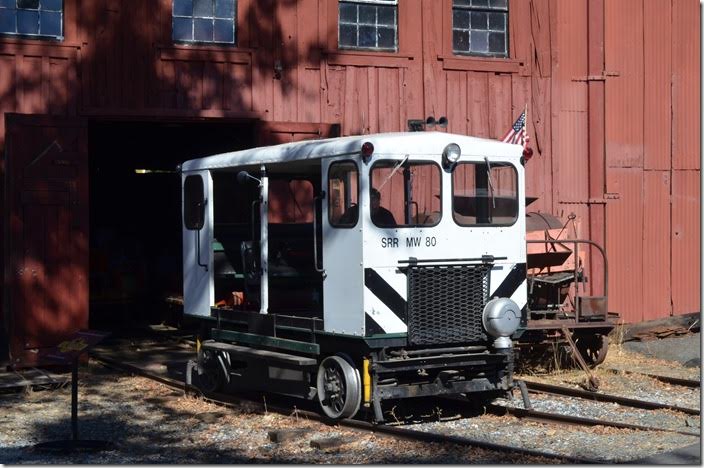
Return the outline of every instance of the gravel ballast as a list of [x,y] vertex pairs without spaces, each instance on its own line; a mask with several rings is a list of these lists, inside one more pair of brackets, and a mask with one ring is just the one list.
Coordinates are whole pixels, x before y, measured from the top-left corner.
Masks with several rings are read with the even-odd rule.
[[[81,366],[79,394],[79,438],[105,440],[112,443],[112,450],[93,453],[66,454],[42,452],[35,449],[35,444],[70,438],[71,387],[28,390],[24,393],[0,394],[0,463],[7,464],[239,464],[243,463],[356,464],[524,464],[546,464],[581,460],[607,463],[639,460],[699,443],[701,430],[700,417],[667,410],[642,410],[617,405],[557,396],[531,395],[535,410],[695,433],[690,435],[662,431],[643,431],[600,426],[582,427],[547,424],[488,414],[443,421],[431,418],[421,423],[400,426],[407,429],[448,435],[548,453],[568,458],[544,458],[507,451],[497,451],[446,443],[431,443],[396,439],[389,436],[353,430],[306,419],[296,412],[286,415],[267,412],[263,402],[245,402],[233,409],[213,404],[199,397],[188,395],[146,378],[122,374],[92,361]],[[699,369],[686,368],[676,362],[655,360],[617,349],[595,373],[600,382],[599,392],[700,409],[700,389],[667,384],[646,376],[609,370],[622,365],[632,372],[657,373],[665,368],[683,378],[698,379]],[[566,370],[548,373],[534,373],[521,378],[577,387],[586,379],[581,371]],[[270,441],[269,431],[296,428],[297,436],[279,443]],[[494,403],[522,407],[521,398],[511,400],[497,399]],[[311,445],[326,446],[326,441],[344,441],[323,449]]]

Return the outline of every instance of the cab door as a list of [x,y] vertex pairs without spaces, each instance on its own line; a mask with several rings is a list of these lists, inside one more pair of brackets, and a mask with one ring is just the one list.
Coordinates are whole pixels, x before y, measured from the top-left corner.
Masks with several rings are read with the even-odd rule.
[[208,316],[214,302],[213,265],[213,227],[212,178],[209,171],[197,171],[183,174],[183,271],[184,313],[190,315]]
[[324,318],[324,327],[326,332],[360,336],[364,336],[362,241],[362,220],[360,198],[362,187],[361,167],[359,158],[349,157],[341,157],[323,161],[323,179],[322,184],[326,193],[322,208],[323,265],[326,275],[323,288]]

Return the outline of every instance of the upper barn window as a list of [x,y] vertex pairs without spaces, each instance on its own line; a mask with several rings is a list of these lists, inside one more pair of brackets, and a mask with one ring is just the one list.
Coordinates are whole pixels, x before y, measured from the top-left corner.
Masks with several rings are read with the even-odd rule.
[[479,55],[483,56],[508,57],[508,11],[507,0],[453,0],[453,52],[460,54]]
[[339,0],[339,47],[350,49],[364,49],[390,51],[397,51],[398,0]]
[[183,42],[214,43],[235,44],[235,20],[236,0],[173,0],[173,41]]
[[7,34],[59,39],[63,39],[63,0],[0,0],[0,33]]

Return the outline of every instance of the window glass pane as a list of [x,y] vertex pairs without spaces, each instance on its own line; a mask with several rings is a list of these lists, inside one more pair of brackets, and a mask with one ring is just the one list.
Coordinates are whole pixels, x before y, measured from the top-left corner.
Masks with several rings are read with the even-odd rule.
[[478,29],[482,30],[486,30],[488,26],[488,20],[487,13],[483,12],[471,12],[471,27],[473,30]]
[[173,38],[176,40],[180,40],[189,41],[193,40],[193,31],[192,33],[193,23],[192,25],[193,20],[189,18],[173,18]]
[[340,3],[339,8],[340,22],[357,22],[357,6],[352,4]]
[[489,52],[496,53],[501,53],[499,54],[505,53],[505,35],[502,33],[489,32]]
[[488,6],[488,0],[472,0],[472,6],[477,7],[484,7]]
[[213,41],[213,20],[209,19],[194,18],[194,41]]
[[214,42],[227,42],[231,43],[234,42],[234,26],[233,21],[216,19],[214,23]]
[[454,0],[454,6],[467,6],[467,7],[471,6],[471,0]]
[[44,11],[40,11],[40,34],[44,35],[55,36],[61,36],[62,32],[61,30],[62,24],[62,14],[59,12]]
[[470,16],[468,11],[454,9],[453,14],[453,28],[458,29],[469,29],[469,17]]
[[197,17],[213,17],[214,11],[213,9],[214,5],[214,0],[193,0],[193,15]]
[[383,25],[395,26],[396,22],[396,17],[395,15],[396,11],[395,7],[378,7],[377,11],[378,19],[378,24]]
[[215,16],[218,18],[225,18],[229,19],[234,18],[235,14],[234,5],[234,0],[216,0],[215,7]]
[[9,8],[16,8],[16,0],[0,0],[0,7]]
[[193,0],[174,0],[174,4],[173,13],[174,16],[193,16]]
[[380,48],[391,49],[395,47],[395,30],[390,28],[378,28],[378,47]]
[[339,42],[341,46],[353,46],[357,45],[357,30],[356,26],[352,25],[340,25],[340,35]]
[[17,32],[20,34],[38,34],[39,30],[39,15],[38,11],[22,10],[17,10]]
[[491,163],[491,172],[489,176],[487,165],[482,163],[460,163],[453,172],[453,217],[459,225],[511,225],[517,220],[518,210],[518,184],[517,173],[514,167],[508,164],[496,163]]
[[507,0],[490,0],[490,6],[494,8],[498,8],[505,9],[507,8]]
[[400,168],[395,167],[402,162],[398,160],[387,160],[374,163],[370,173],[371,180],[370,201],[370,215],[374,224],[379,227],[430,226],[439,223],[441,216],[441,184],[440,169],[436,164],[427,162],[407,162]]
[[469,51],[469,31],[453,31],[453,49],[456,51]]
[[471,50],[478,52],[488,52],[488,33],[485,31],[471,31]]
[[352,162],[346,162],[334,163],[330,166],[328,184],[328,216],[330,224],[336,227],[352,227],[356,226],[359,218],[358,193],[358,174],[356,165]]
[[202,228],[204,223],[205,209],[205,199],[203,179],[198,175],[187,176],[184,182],[184,224],[187,229],[194,230],[198,230]]
[[372,24],[370,25],[376,24],[376,7],[368,5],[359,5],[359,23],[362,24]]
[[63,0],[42,0],[41,3],[41,9],[45,11],[63,11]]
[[360,26],[359,31],[358,46],[370,48],[376,46],[376,28],[368,26]]
[[38,9],[39,7],[39,0],[17,0],[17,8],[20,9]]
[[16,14],[16,10],[12,10],[0,9],[0,32],[9,33],[16,33],[16,26],[15,22]]
[[505,14],[501,13],[489,13],[489,29],[496,31],[505,31]]

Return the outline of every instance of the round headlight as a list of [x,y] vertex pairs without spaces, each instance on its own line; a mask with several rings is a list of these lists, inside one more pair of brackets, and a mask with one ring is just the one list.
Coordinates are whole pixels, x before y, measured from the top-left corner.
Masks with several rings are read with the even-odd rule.
[[521,314],[521,309],[512,299],[505,298],[494,298],[487,303],[483,311],[482,320],[484,327],[488,334],[494,337],[507,337],[513,334],[518,328],[520,324]]
[[443,156],[447,163],[451,164],[455,164],[459,159],[461,155],[461,150],[458,144],[452,143],[446,146],[443,152]]

